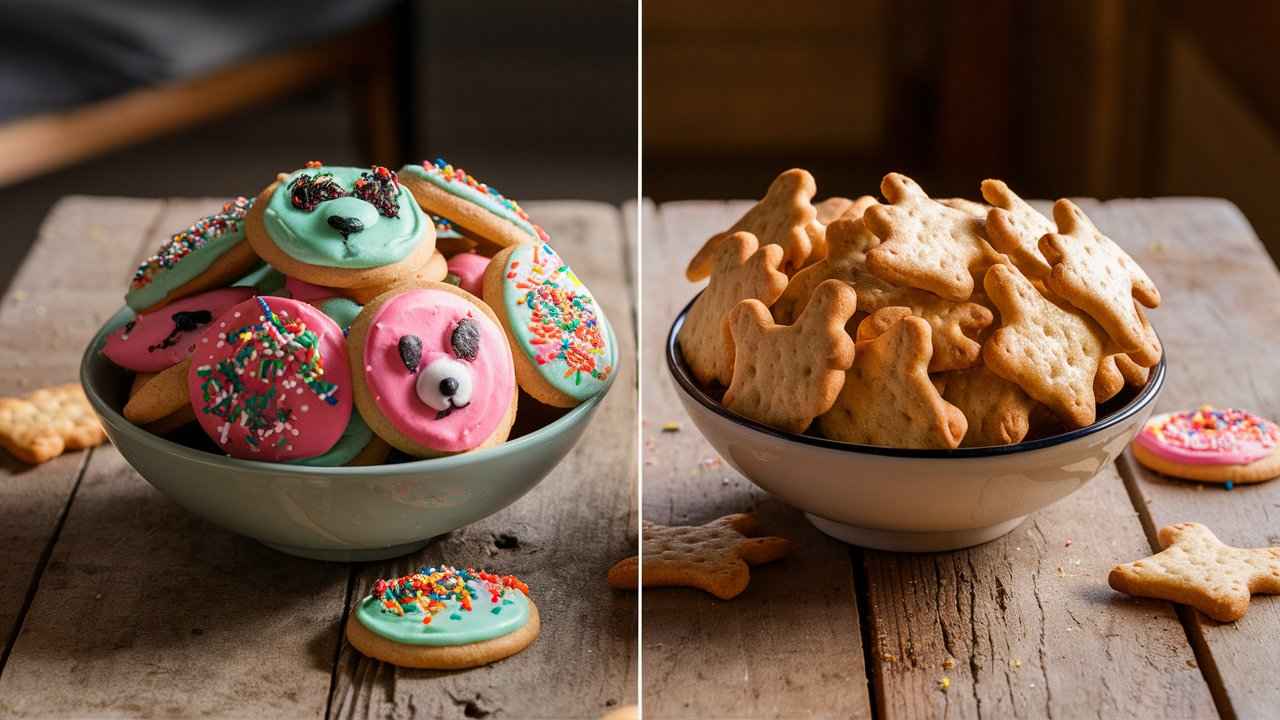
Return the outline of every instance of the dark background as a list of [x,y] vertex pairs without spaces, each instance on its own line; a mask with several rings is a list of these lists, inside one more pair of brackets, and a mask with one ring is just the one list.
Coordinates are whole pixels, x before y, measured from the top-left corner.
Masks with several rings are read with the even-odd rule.
[[[0,187],[0,292],[6,287],[50,206],[61,196],[72,193],[148,197],[253,195],[281,172],[315,158],[331,164],[365,165],[373,161],[367,125],[403,120],[406,127],[393,167],[442,155],[516,199],[577,198],[617,203],[635,197],[637,118],[637,10],[634,1],[597,2],[494,0],[487,2],[317,2],[292,6],[289,12],[245,0],[181,2],[160,6],[143,2],[93,4],[62,2],[17,2],[0,9],[0,25],[11,29],[6,49],[0,49],[0,132],[32,118],[55,117],[151,86],[166,87],[230,67],[249,67],[270,55],[325,42],[365,23],[382,25],[359,55],[405,57],[410,71],[389,79],[362,69],[316,78],[264,101]],[[398,105],[380,105],[367,97],[370,86],[397,88]],[[203,51],[192,39],[214,27],[218,33]],[[77,22],[85,29],[76,37],[67,33]],[[243,38],[243,48],[226,49]]]
[[1280,256],[1280,204],[1275,198],[1280,172],[1280,57],[1280,3],[1267,1],[1131,0],[983,0],[813,0],[809,2],[644,1],[644,191],[655,200],[760,196],[776,172],[798,165],[814,172],[821,196],[876,194],[880,177],[892,170],[908,173],[934,195],[976,197],[981,178],[1002,177],[1024,197],[1201,195],[1227,197],[1244,211],[1275,258]]

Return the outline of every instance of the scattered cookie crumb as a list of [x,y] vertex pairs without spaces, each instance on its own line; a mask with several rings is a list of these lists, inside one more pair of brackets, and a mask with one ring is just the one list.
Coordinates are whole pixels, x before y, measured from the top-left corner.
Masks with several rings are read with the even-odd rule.
[[1021,660],[1015,658],[1010,661],[1010,666],[1013,668],[1021,668],[1022,664]]
[[1069,538],[1065,541],[1065,547],[1071,547],[1073,540]]
[[943,692],[947,692],[950,686],[951,682],[949,677],[943,676],[938,682],[938,689]]
[[661,432],[666,433],[673,433],[681,431],[681,427],[680,422],[670,421],[664,423],[661,427]]
[[955,659],[948,657],[943,661],[942,665],[943,669],[951,669],[955,667]]

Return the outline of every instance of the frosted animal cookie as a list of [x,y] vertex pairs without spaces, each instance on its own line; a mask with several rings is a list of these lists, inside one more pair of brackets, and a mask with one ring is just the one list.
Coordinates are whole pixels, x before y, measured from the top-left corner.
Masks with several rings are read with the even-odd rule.
[[547,243],[524,243],[501,250],[488,264],[482,282],[484,301],[496,311],[510,343],[515,360],[516,377],[520,387],[537,400],[556,407],[573,407],[603,391],[615,370],[617,359],[602,308],[571,268]]
[[1096,419],[1095,379],[1104,356],[1111,353],[1104,331],[1088,316],[1071,308],[1061,307],[1045,297],[1018,270],[1006,265],[996,265],[988,271],[984,283],[986,293],[999,310],[1000,324],[983,347],[983,358],[991,371],[1022,388],[1030,397],[1047,406],[1072,427],[1085,427]]
[[1220,409],[1205,405],[1195,410],[1161,414],[1149,419],[1132,444],[1134,456],[1141,464],[1157,472],[1184,479],[1205,482],[1239,484],[1261,482],[1280,476],[1280,428],[1273,422],[1246,411],[1232,408]]
[[1130,595],[1155,598],[1192,606],[1214,619],[1224,623],[1237,621],[1246,614],[1253,594],[1280,594],[1280,547],[1241,549],[1224,544],[1206,527],[1198,523],[1186,522],[1161,528],[1157,536],[1164,550],[1152,557],[1113,567],[1107,580],[1113,589]]
[[318,286],[334,288],[368,288],[392,284],[424,267],[431,260],[435,246],[435,228],[394,173],[381,165],[367,169],[325,166],[313,161],[303,168],[282,176],[260,193],[246,219],[246,234],[256,253],[286,275]]
[[1158,289],[1138,264],[1110,238],[1102,234],[1083,212],[1071,201],[1063,199],[1054,204],[1053,212],[1058,231],[1041,237],[1039,249],[1053,269],[1045,281],[1050,290],[1086,313],[1102,326],[1120,349],[1130,354],[1137,363],[1150,367],[1160,360],[1158,350],[1152,344],[1152,336],[1134,301],[1152,309],[1159,305],[1161,299]]
[[736,413],[787,432],[803,432],[815,418],[831,408],[844,382],[845,372],[854,361],[854,343],[845,330],[845,325],[856,310],[856,295],[851,288],[838,280],[828,280],[819,286],[801,316],[791,325],[775,325],[767,307],[757,299],[742,300],[730,314],[729,323],[735,356],[732,380],[723,398],[724,407]]
[[867,252],[867,266],[872,273],[891,283],[926,290],[953,302],[969,300],[975,286],[975,277],[981,277],[987,268],[1003,260],[985,240],[985,221],[965,210],[957,210],[932,199],[912,179],[897,173],[891,173],[882,180],[881,191],[888,203],[870,206],[863,215],[863,222],[882,242]]
[[403,182],[423,209],[432,214],[446,218],[463,235],[503,248],[516,244],[545,242],[550,239],[545,230],[533,222],[517,202],[506,197],[495,188],[478,180],[461,168],[452,165],[442,158],[438,158],[433,162],[405,165],[400,171]]
[[346,638],[363,655],[401,667],[452,670],[483,666],[513,655],[528,647],[539,635],[540,621],[537,607],[529,597],[529,587],[513,575],[502,576],[471,568],[462,569],[446,566],[420,568],[415,574],[376,581],[369,595],[357,602],[347,619]]
[[352,411],[351,373],[348,366],[344,336],[337,324],[313,306],[294,299],[258,296],[234,307],[204,332],[189,362],[186,387],[200,427],[219,447],[233,457],[275,462],[314,458],[332,450],[350,423]]
[[396,286],[411,285],[421,285],[427,283],[444,282],[447,278],[448,273],[447,262],[442,254],[436,250],[424,266],[385,283],[365,287],[349,288],[342,291],[344,296],[360,304],[366,304],[374,298]]
[[483,301],[449,284],[432,283],[419,287],[395,288],[367,304],[349,330],[348,353],[355,371],[355,402],[361,415],[374,432],[396,448],[416,457],[432,457],[459,453],[504,443],[516,416],[517,388],[512,352],[497,316]]
[[755,237],[745,231],[719,237],[713,244],[712,269],[709,283],[694,301],[677,336],[677,341],[683,357],[695,379],[704,384],[716,382],[726,386],[731,382],[734,357],[727,316],[740,300],[751,298],[758,300],[767,307],[776,302],[787,286],[787,276],[778,269],[782,260],[783,250],[779,245],[760,245]]
[[1051,266],[1039,249],[1040,239],[1045,235],[1057,231],[1054,223],[1017,195],[1002,180],[986,179],[981,182],[981,194],[993,207],[987,212],[986,219],[987,236],[993,247],[1009,256],[1016,266],[1030,278],[1043,279],[1051,273]]
[[175,300],[216,288],[226,287],[251,271],[262,262],[246,240],[246,218],[255,201],[238,197],[225,203],[221,211],[200,219],[165,242],[155,254],[143,261],[134,274],[125,297],[126,304],[139,314],[154,311]]
[[447,277],[444,281],[457,286],[478,297],[483,297],[484,274],[492,259],[477,253],[467,251],[455,255],[447,259]]
[[817,219],[817,211],[810,202],[816,192],[816,184],[811,174],[802,169],[791,169],[780,174],[770,186],[765,197],[755,204],[729,229],[708,239],[691,260],[686,271],[686,277],[692,282],[698,282],[710,276],[714,269],[717,252],[714,247],[719,238],[738,232],[754,234],[761,246],[777,245],[783,250],[781,268],[790,275],[808,263],[816,246],[820,251],[817,259],[825,255],[825,228]]
[[116,365],[140,373],[157,373],[181,362],[190,356],[202,330],[232,307],[254,296],[253,288],[232,286],[182,298],[153,311],[141,314],[109,334],[101,352]]
[[918,317],[904,317],[873,340],[857,343],[854,363],[846,373],[845,381],[834,406],[815,423],[823,436],[840,441],[894,447],[937,449],[951,449],[959,445],[967,430],[967,421],[962,411],[944,400],[929,377],[927,369],[931,353],[930,328],[927,322]]

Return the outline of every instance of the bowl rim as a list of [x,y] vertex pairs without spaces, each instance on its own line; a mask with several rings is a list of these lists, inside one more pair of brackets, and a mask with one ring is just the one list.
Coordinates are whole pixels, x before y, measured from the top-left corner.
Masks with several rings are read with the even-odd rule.
[[1154,401],[1164,384],[1166,375],[1166,353],[1162,352],[1161,357],[1146,385],[1127,403],[1104,418],[1084,427],[1030,441],[1006,445],[949,449],[921,449],[899,448],[846,442],[779,430],[732,412],[704,392],[689,374],[676,342],[677,335],[697,297],[701,295],[701,290],[685,305],[672,322],[665,343],[665,356],[667,369],[681,391],[717,416],[753,431],[789,442],[849,453],[920,459],[963,459],[986,458],[1032,452],[1078,440],[1119,424],[1139,413]]
[[137,314],[125,305],[115,312],[99,329],[85,347],[79,369],[79,381],[94,410],[106,420],[106,424],[122,428],[141,442],[159,451],[178,456],[189,461],[256,473],[287,474],[315,477],[368,477],[419,472],[424,473],[450,470],[517,452],[566,430],[590,415],[610,391],[619,374],[621,359],[614,331],[606,316],[604,322],[613,350],[615,369],[598,393],[565,412],[562,416],[527,434],[488,448],[439,457],[364,466],[312,466],[249,460],[220,455],[189,447],[152,433],[127,420],[101,397],[89,378],[89,365],[98,355],[107,335]]

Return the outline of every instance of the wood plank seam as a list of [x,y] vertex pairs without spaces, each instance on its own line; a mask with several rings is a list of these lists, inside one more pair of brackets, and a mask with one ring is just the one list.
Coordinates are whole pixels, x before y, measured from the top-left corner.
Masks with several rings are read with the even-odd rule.
[[3,650],[0,654],[0,676],[2,676],[6,665],[38,592],[41,579],[54,550],[68,516],[77,491],[89,465],[94,449],[90,448],[85,452],[76,474],[76,479],[55,522],[54,527],[40,555],[30,581],[21,607],[14,623],[8,634]]
[[878,671],[877,659],[873,653],[873,643],[872,630],[875,622],[870,594],[870,583],[865,562],[865,552],[861,547],[849,545],[849,553],[853,576],[853,593],[859,621],[859,630],[861,635],[865,677],[869,702],[870,720],[878,720],[884,713],[887,704],[884,695],[884,685],[875,678]]
[[[1195,609],[1181,604],[1173,604],[1178,619],[1183,628],[1201,674],[1209,688],[1215,707],[1221,717],[1235,719],[1237,715],[1232,704],[1219,668],[1200,626]],[[1134,471],[1130,454],[1127,450],[1117,458],[1115,463],[1153,552],[1158,552],[1162,549],[1158,541],[1157,530],[1146,501],[1138,485],[1137,475]]]
[[338,621],[338,634],[339,640],[335,646],[329,687],[324,714],[325,720],[329,720],[332,716],[333,702],[337,687],[339,670],[343,644],[345,640],[345,627],[352,602],[356,579],[356,570],[354,564],[347,563],[348,578],[344,602]]

